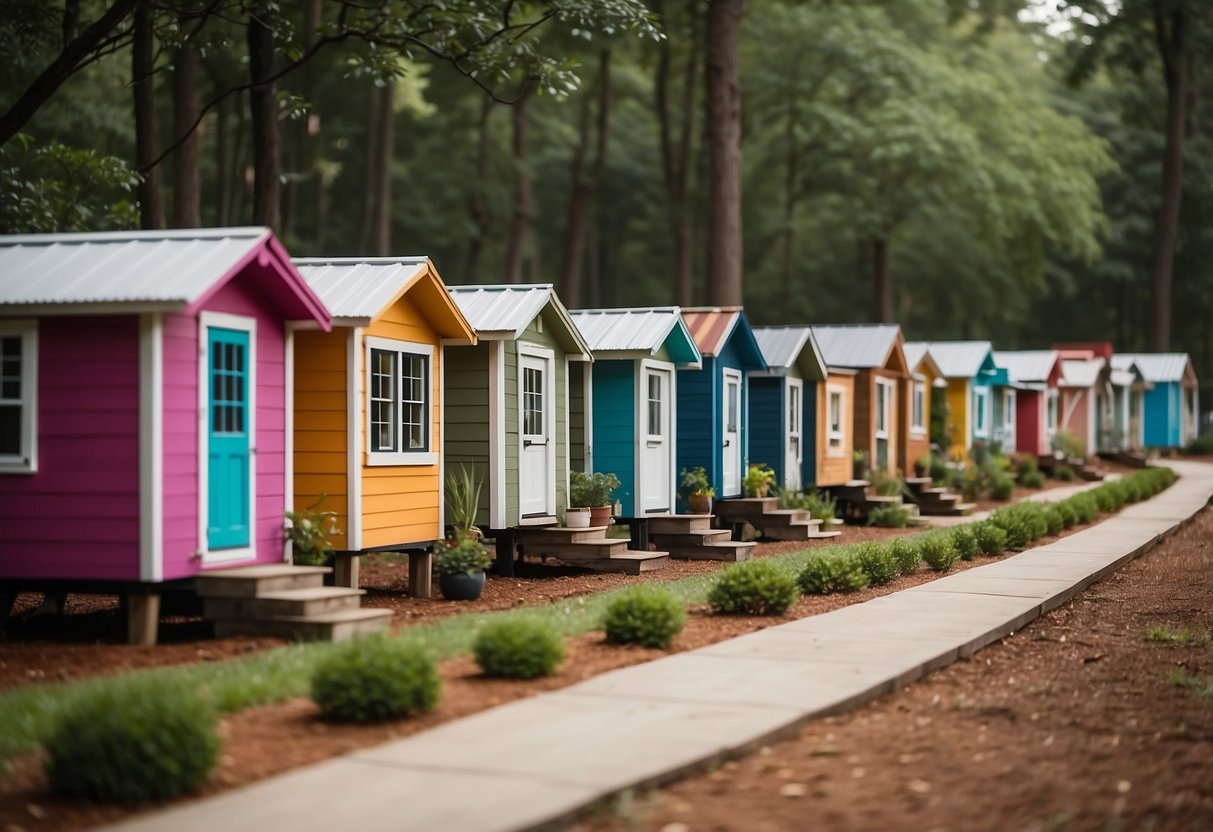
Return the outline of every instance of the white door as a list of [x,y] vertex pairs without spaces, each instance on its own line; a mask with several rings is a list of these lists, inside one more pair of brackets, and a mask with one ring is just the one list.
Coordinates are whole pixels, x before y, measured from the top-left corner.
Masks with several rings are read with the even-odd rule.
[[667,513],[671,511],[673,441],[671,429],[672,421],[671,399],[673,374],[670,369],[645,366],[641,373],[641,387],[639,423],[643,429],[643,444],[641,449],[640,474],[637,485],[639,513]]
[[521,354],[519,364],[520,380],[519,417],[521,440],[519,467],[519,512],[522,517],[553,514],[556,508],[550,504],[549,497],[552,492],[555,443],[554,430],[554,407],[552,359],[530,354]]
[[724,386],[723,407],[723,424],[722,497],[735,496],[741,492],[741,451],[740,428],[741,392],[741,375],[739,371],[727,369],[723,371]]
[[800,490],[802,486],[803,437],[803,383],[802,379],[788,378],[787,383],[787,427],[784,469],[784,487],[793,490]]

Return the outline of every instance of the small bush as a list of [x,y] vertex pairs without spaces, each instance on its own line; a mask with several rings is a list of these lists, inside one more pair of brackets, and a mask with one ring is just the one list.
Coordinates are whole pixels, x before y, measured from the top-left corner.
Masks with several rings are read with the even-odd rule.
[[961,560],[969,561],[982,551],[974,530],[968,526],[957,526],[952,531],[952,542],[958,553]]
[[821,555],[810,559],[805,565],[797,580],[801,591],[806,594],[824,594],[856,591],[869,585],[869,576],[855,555],[839,553]]
[[906,505],[888,505],[878,507],[869,512],[868,523],[877,527],[896,528],[906,527],[912,516],[911,511]]
[[1022,483],[1024,475],[1039,472],[1039,466],[1036,457],[1029,455],[1025,455],[1018,458],[1016,465],[1017,475]]
[[474,640],[473,647],[474,658],[485,674],[496,677],[526,679],[552,675],[564,656],[564,644],[559,635],[547,625],[538,620],[520,619],[494,621],[486,624]]
[[917,540],[913,540],[906,538],[897,538],[889,543],[890,550],[902,574],[907,574],[916,570],[922,561],[922,557]]
[[902,479],[895,474],[884,471],[874,471],[870,477],[871,487],[876,494],[882,496],[899,496],[905,491],[905,485]]
[[1202,432],[1193,440],[1188,445],[1185,449],[1185,453],[1195,455],[1204,455],[1213,454],[1213,430],[1207,430]]
[[1094,498],[1100,512],[1113,512],[1119,509],[1121,504],[1118,492],[1108,484],[1093,489],[1090,493]]
[[1038,489],[1044,487],[1044,476],[1038,471],[1034,470],[1022,474],[1019,481],[1024,486],[1030,488]]
[[759,560],[740,563],[723,569],[708,595],[708,602],[715,612],[727,614],[781,615],[790,607],[797,597],[797,585],[794,579],[772,562]]
[[1030,539],[1034,541],[1048,534],[1047,507],[1039,502],[1028,501],[1015,506],[1011,509],[1020,517],[1027,527]]
[[1078,515],[1072,504],[1068,501],[1064,500],[1055,504],[1055,507],[1062,518],[1064,529],[1071,529],[1078,521]]
[[920,540],[920,549],[923,559],[931,570],[942,572],[950,570],[960,559],[960,554],[955,547],[950,535],[944,534],[925,536]]
[[1072,468],[1066,465],[1058,465],[1054,471],[1054,478],[1063,482],[1071,482],[1076,479],[1076,475]]
[[1002,528],[989,521],[975,524],[974,533],[981,552],[986,555],[993,556],[1000,554],[1006,549],[1008,540],[1007,532]]
[[998,510],[991,516],[990,522],[1004,530],[1007,537],[1006,543],[1007,547],[1013,550],[1022,550],[1033,540],[1031,532],[1021,516],[1006,510]]
[[439,699],[440,681],[433,661],[421,648],[381,636],[357,639],[344,645],[317,665],[311,680],[312,698],[328,718],[350,722],[367,722],[387,719],[410,713],[431,711]]
[[667,589],[653,586],[638,586],[623,593],[609,604],[604,616],[603,625],[607,640],[614,643],[630,644],[635,643],[654,648],[667,648],[685,625],[686,615],[683,606]]
[[1060,508],[1056,504],[1045,507],[1045,518],[1047,526],[1047,533],[1051,535],[1058,534],[1064,527],[1064,517]]
[[945,460],[941,457],[932,454],[930,461],[928,474],[935,483],[942,484],[948,479],[950,472]]
[[881,542],[871,541],[861,545],[855,552],[855,558],[872,585],[882,585],[891,581],[900,574],[900,566],[889,545]]
[[217,761],[220,741],[216,732],[216,713],[211,705],[189,689],[143,677],[97,688],[69,704],[45,740],[46,770],[52,791],[60,795],[102,802],[130,804],[151,800],[167,799],[193,790],[205,780]]
[[1077,514],[1078,522],[1084,524],[1093,522],[1099,512],[1098,504],[1090,492],[1085,492],[1073,496],[1066,501],[1073,507]]
[[991,498],[995,500],[1002,501],[1008,500],[1013,496],[1015,481],[1009,476],[1005,474],[998,474],[991,478],[989,489]]

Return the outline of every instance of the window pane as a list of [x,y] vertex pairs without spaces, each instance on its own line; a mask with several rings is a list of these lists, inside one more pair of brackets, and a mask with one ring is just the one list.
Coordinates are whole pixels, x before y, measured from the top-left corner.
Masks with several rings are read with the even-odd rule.
[[663,434],[662,413],[662,377],[651,373],[648,377],[648,413],[647,432],[651,435],[659,435]]
[[539,436],[545,433],[543,413],[543,371],[535,368],[526,368],[524,374],[523,407],[524,427],[524,433],[533,436]]
[[727,390],[727,421],[726,430],[729,432],[736,432],[738,424],[739,387],[736,383],[730,382],[726,382]]
[[394,367],[397,354],[389,351],[372,349],[371,353],[369,385],[370,389],[370,414],[371,428],[370,432],[371,452],[397,451],[395,418],[394,417],[396,402],[393,394],[395,373]]
[[21,407],[17,405],[0,405],[0,455],[14,456],[21,454]]

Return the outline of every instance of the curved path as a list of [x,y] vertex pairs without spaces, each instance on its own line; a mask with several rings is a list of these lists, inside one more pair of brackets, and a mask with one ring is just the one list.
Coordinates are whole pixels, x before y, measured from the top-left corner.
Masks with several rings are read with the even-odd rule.
[[1082,589],[1143,552],[1202,509],[1213,494],[1213,465],[1172,461],[1181,478],[1161,495],[1054,543],[893,594],[695,650],[605,674],[568,688],[498,707],[415,736],[318,764],[213,798],[135,818],[112,829],[232,832],[284,828],[297,832],[343,828],[363,830],[522,830],[567,819],[594,803],[626,789],[665,782],[797,730],[807,720],[846,709],[893,690],[977,650],[1074,597]]

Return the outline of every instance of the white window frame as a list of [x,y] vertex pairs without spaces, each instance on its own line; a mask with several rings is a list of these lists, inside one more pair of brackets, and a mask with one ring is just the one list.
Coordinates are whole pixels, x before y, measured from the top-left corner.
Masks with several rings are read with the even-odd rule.
[[0,322],[0,337],[17,337],[21,339],[20,394],[17,399],[0,399],[0,403],[8,406],[17,405],[20,409],[20,436],[18,454],[0,455],[0,473],[23,474],[37,473],[37,393],[38,387],[37,366],[37,320],[16,320]]
[[986,387],[975,387],[973,393],[973,437],[978,438],[988,438],[990,431],[990,389]]
[[882,378],[875,379],[877,392],[875,404],[876,408],[874,437],[881,439],[888,439],[891,433],[890,428],[892,420],[892,410],[895,385],[892,381]]
[[1017,399],[1015,390],[1006,388],[1003,392],[1003,400],[1004,414],[1003,427],[1006,429],[1014,429],[1016,422],[1016,413]]
[[920,438],[926,436],[926,382],[919,380],[913,380],[911,391],[910,420],[910,435],[916,438]]
[[[368,467],[437,465],[438,455],[433,445],[434,399],[434,359],[435,349],[433,345],[371,336],[366,336],[364,348],[364,393],[363,398],[366,459]],[[395,398],[394,418],[399,422],[402,412],[400,396],[399,372],[400,366],[399,355],[420,356],[426,358],[426,397],[423,417],[425,426],[426,450],[372,451],[371,398],[372,387],[370,377],[372,370],[372,350],[377,350],[396,353],[394,386]],[[403,444],[403,431],[399,437]]]
[[[796,463],[803,464],[803,428],[804,388],[802,379],[787,378],[789,411],[788,416],[788,437],[789,443],[794,440],[796,444]],[[796,403],[795,414],[790,407],[794,399]]]
[[652,422],[651,418],[652,414],[651,409],[654,401],[651,397],[650,390],[652,379],[657,379],[663,397],[657,400],[660,417],[662,411],[661,402],[669,403],[670,399],[673,373],[650,373],[646,370],[664,370],[665,368],[651,365],[642,369],[641,376],[644,380],[642,385],[643,403],[643,413],[646,442],[663,442],[669,434],[669,424],[658,426],[666,428],[655,433],[651,431]]
[[1060,409],[1060,395],[1058,389],[1051,389],[1047,391],[1045,398],[1045,418],[1046,434],[1050,440],[1056,433],[1059,427]]
[[[840,386],[826,384],[826,455],[830,457],[843,457],[845,453],[845,441],[846,421],[845,417],[846,403],[846,388]],[[839,403],[838,412],[838,426],[835,430],[832,414],[832,401],[836,395]]]

